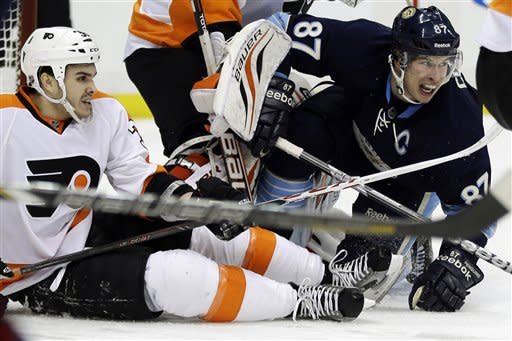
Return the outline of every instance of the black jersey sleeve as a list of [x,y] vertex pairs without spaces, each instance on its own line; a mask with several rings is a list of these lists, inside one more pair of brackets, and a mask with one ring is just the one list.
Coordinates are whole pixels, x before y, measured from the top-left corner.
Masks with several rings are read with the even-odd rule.
[[[439,146],[445,150],[445,155],[455,153],[473,145],[484,136],[483,117],[483,108],[477,97],[476,91],[465,80],[462,76],[457,76],[445,85],[442,93],[440,92],[432,110],[442,113],[443,120],[439,122],[438,134],[443,137]],[[467,156],[447,163],[433,169],[434,186],[443,206],[445,213],[450,214],[455,213],[481,199],[489,190],[491,179],[491,166],[487,146]]]
[[391,33],[389,28],[380,24],[363,19],[352,21],[342,21],[305,15],[290,16],[287,28],[287,33],[292,39],[292,48],[290,52],[290,65],[299,71],[318,76],[329,75],[338,84],[344,86],[358,80],[362,74],[373,74],[382,72],[382,64],[386,62],[387,56],[390,52]]

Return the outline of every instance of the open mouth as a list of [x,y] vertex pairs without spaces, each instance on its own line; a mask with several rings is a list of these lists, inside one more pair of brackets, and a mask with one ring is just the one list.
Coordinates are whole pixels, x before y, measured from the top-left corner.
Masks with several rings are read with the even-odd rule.
[[433,94],[437,88],[435,85],[421,84],[420,87],[420,92],[424,95],[429,96]]

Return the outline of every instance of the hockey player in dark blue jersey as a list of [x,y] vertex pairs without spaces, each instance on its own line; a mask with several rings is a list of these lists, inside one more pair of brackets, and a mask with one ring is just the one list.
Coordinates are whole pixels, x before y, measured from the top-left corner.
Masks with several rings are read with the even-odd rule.
[[[364,175],[454,153],[472,145],[484,135],[482,120],[482,106],[475,91],[458,71],[461,60],[459,36],[446,16],[434,6],[427,8],[406,7],[395,18],[392,29],[369,20],[358,20],[346,22],[304,15],[294,16],[276,14],[271,19],[289,34],[294,42],[288,58],[289,65],[300,71],[318,76],[330,75],[335,84],[305,101],[290,113],[287,139],[351,175]],[[470,156],[371,185],[374,189],[428,217],[439,201],[446,214],[455,214],[484,196],[490,184],[491,171],[488,153],[485,147]],[[447,242],[443,242],[437,259],[415,280],[410,297],[411,304],[431,311],[455,311],[461,308],[469,289],[484,278],[476,263],[477,258]],[[360,285],[369,266],[376,272],[389,265],[390,249],[397,249],[396,241],[348,236],[338,247],[338,258],[334,263],[344,284]],[[315,169],[275,149],[266,162],[258,190],[258,196],[261,201],[310,188]],[[360,195],[353,206],[353,211],[384,220],[397,213]],[[482,233],[471,239],[483,247],[495,228],[482,226]],[[256,155],[269,147],[260,142],[253,151]]]

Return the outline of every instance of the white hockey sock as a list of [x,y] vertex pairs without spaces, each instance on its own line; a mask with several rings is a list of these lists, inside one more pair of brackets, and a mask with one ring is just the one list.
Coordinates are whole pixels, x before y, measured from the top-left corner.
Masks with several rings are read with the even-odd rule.
[[191,249],[219,263],[239,266],[278,281],[285,283],[292,282],[300,284],[304,278],[310,278],[312,284],[319,284],[324,274],[324,266],[319,256],[268,230],[257,228],[251,228],[229,241],[221,241],[206,227],[194,229],[191,240]]
[[208,259],[190,250],[171,250],[152,254],[149,258],[145,274],[145,293],[147,305],[153,311],[164,311],[178,316],[189,317],[200,317],[208,321],[253,321],[285,317],[293,311],[297,298],[297,292],[288,284],[280,283],[235,266],[219,265]]

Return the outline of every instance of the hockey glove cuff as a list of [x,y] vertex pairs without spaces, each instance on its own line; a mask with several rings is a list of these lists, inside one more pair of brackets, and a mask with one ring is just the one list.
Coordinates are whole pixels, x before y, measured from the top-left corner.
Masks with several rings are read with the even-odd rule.
[[466,291],[483,280],[484,274],[476,264],[476,260],[467,253],[455,245],[443,249],[436,260],[427,268],[426,272],[419,276],[415,281],[411,292],[409,296],[409,306],[411,310],[417,306],[428,311],[449,312],[453,312],[460,309],[465,302],[465,298],[470,292]]
[[266,92],[258,123],[253,137],[248,144],[252,154],[256,157],[263,157],[269,154],[276,142],[278,137],[286,135],[288,123],[289,114],[293,108],[293,100],[292,96],[294,91],[295,85],[291,80],[278,76],[274,76],[271,80],[268,88]]

